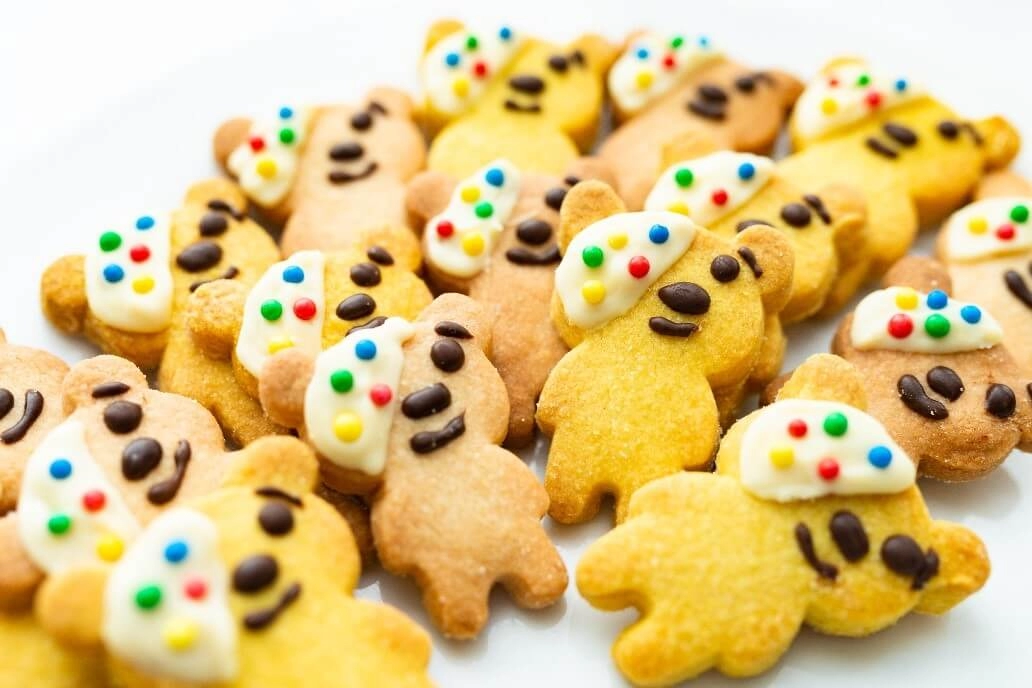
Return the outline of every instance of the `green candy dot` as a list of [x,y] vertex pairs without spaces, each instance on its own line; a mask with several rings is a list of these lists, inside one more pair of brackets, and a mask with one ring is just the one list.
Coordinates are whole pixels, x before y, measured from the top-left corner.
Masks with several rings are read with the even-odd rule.
[[274,299],[264,301],[261,305],[260,311],[263,318],[268,321],[276,321],[282,316],[283,308],[281,303]]
[[483,219],[491,217],[494,211],[492,204],[485,201],[478,203],[475,207],[475,213],[478,217]]
[[867,74],[861,74],[857,80],[857,86],[867,86],[870,82],[870,76]]
[[353,374],[349,370],[341,369],[332,373],[330,379],[331,386],[337,393],[346,393],[352,389],[354,382]]
[[677,49],[683,45],[684,40],[682,36],[676,36],[669,42],[672,49]]
[[588,246],[582,250],[582,260],[589,268],[597,268],[603,263],[604,253],[600,247],[596,246]]
[[686,168],[680,168],[675,173],[675,181],[677,185],[683,188],[690,187],[694,180],[694,175],[690,169]]
[[295,139],[295,133],[293,129],[289,128],[284,128],[279,131],[279,139],[282,143],[287,144],[292,143]]
[[925,320],[924,327],[929,336],[936,338],[941,338],[946,336],[950,330],[950,322],[946,317],[940,314],[932,314]]
[[72,523],[71,519],[68,515],[62,514],[58,514],[49,518],[47,526],[49,531],[54,535],[62,535],[69,531]]
[[823,429],[828,435],[836,437],[842,436],[846,433],[848,426],[848,421],[845,415],[839,412],[834,412],[827,415],[823,423]]
[[151,610],[158,606],[161,602],[162,594],[160,587],[153,585],[148,585],[141,588],[136,592],[135,599],[137,606],[144,610]]
[[466,40],[466,48],[471,51],[476,50],[478,46],[478,39],[473,35],[469,35]]
[[109,231],[102,234],[99,241],[99,244],[102,251],[109,252],[119,248],[122,242],[120,235],[111,231]]
[[1014,222],[1023,223],[1027,221],[1029,217],[1029,208],[1025,205],[1015,205],[1010,212],[1010,217]]

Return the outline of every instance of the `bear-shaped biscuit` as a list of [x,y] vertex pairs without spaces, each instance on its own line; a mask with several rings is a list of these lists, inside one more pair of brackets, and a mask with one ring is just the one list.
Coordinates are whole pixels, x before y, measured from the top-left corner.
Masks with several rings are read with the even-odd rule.
[[760,224],[778,227],[789,238],[795,258],[795,266],[789,299],[779,315],[783,323],[798,322],[816,313],[823,305],[836,280],[839,264],[850,259],[845,255],[864,251],[863,230],[866,205],[861,195],[846,185],[829,185],[811,193],[805,193],[780,175],[773,160],[753,154],[721,151],[693,159],[676,159],[660,176],[644,203],[644,210],[665,210],[682,213],[713,232],[730,237],[750,226]]
[[944,266],[928,258],[912,256],[900,260],[884,277],[884,288],[867,295],[839,326],[831,350],[852,363],[863,376],[871,414],[878,419],[917,464],[921,474],[948,481],[968,480],[983,476],[1001,463],[1015,448],[1032,449],[1032,380],[1003,344],[1003,331],[992,313],[981,305],[954,299],[950,279]]
[[611,651],[618,668],[632,683],[651,686],[673,685],[713,668],[731,677],[751,676],[768,670],[788,648],[803,624],[827,634],[851,637],[863,636],[888,627],[909,612],[942,614],[982,587],[990,571],[986,550],[976,535],[960,525],[931,519],[915,481],[914,465],[877,420],[864,412],[863,381],[857,371],[840,359],[824,354],[813,357],[797,370],[774,404],[741,419],[721,442],[716,474],[684,473],[653,482],[633,495],[627,521],[589,547],[577,568],[577,589],[595,607],[609,611],[635,606],[642,616],[620,634]]
[[[597,134],[604,98],[604,76],[616,50],[601,37],[589,33],[564,46],[533,38],[519,36],[504,26],[497,33],[469,31],[459,22],[445,21],[431,26],[421,69],[429,129],[433,131],[444,125],[432,142],[428,157],[428,167],[463,179],[497,158],[506,158],[520,169],[561,176],[579,155],[590,148]],[[485,65],[483,79],[476,77],[477,64]],[[461,102],[452,103],[452,97],[462,93]],[[490,49],[499,54],[485,56]]]
[[1004,332],[1003,342],[1026,374],[1032,374],[1032,293],[1029,286],[1032,281],[1032,223],[1029,218],[1032,207],[1032,184],[1014,173],[1008,171],[987,175],[977,189],[974,202],[953,214],[943,226],[937,238],[937,256],[947,266],[955,297],[979,302],[1001,323]]
[[427,171],[415,177],[409,187],[408,206],[419,226],[425,225],[423,239],[428,281],[435,290],[462,292],[497,312],[493,325],[491,357],[509,392],[510,415],[506,446],[523,447],[533,439],[535,404],[549,371],[567,350],[551,322],[550,312],[554,267],[560,258],[556,237],[560,206],[569,187],[584,179],[609,180],[608,170],[595,158],[582,158],[575,161],[563,178],[540,173],[521,172],[507,160],[497,160],[462,181],[441,172]]
[[297,430],[319,453],[324,481],[341,491],[372,491],[372,527],[375,546],[382,565],[392,573],[412,577],[423,593],[423,602],[433,622],[449,637],[473,638],[487,622],[489,591],[499,582],[522,607],[541,608],[559,600],[567,584],[566,568],[540,522],[548,507],[547,495],[529,468],[515,455],[497,446],[504,438],[509,413],[504,384],[485,354],[491,344],[491,323],[485,308],[457,293],[438,297],[414,322],[392,317],[354,331],[315,358],[300,351],[284,351],[267,361],[260,379],[261,399],[272,419]]
[[831,183],[849,184],[859,189],[867,200],[867,224],[865,230],[869,251],[859,253],[840,267],[842,274],[825,310],[839,309],[862,281],[879,276],[907,252],[920,226],[938,222],[967,199],[984,173],[1007,166],[1016,154],[1021,142],[1013,126],[1000,116],[969,122],[907,79],[881,75],[860,59],[843,58],[830,62],[800,97],[791,124],[799,151],[778,163],[782,175],[801,188],[812,189]]
[[618,118],[624,122],[602,143],[599,154],[612,168],[617,178],[616,189],[632,210],[639,210],[663,168],[666,149],[674,145],[682,147],[692,144],[701,147],[698,155],[718,148],[765,154],[770,151],[802,87],[796,78],[780,70],[751,68],[727,58],[704,37],[692,38],[681,35],[665,37],[653,32],[641,32],[632,35],[608,75],[609,90]]
[[551,501],[550,516],[566,524],[593,518],[604,492],[616,497],[616,521],[623,520],[632,493],[647,482],[685,469],[700,470],[709,465],[718,440],[725,395],[734,395],[765,361],[768,328],[789,296],[793,263],[790,245],[781,230],[761,225],[751,226],[730,241],[698,226],[682,214],[659,211],[626,212],[610,186],[586,180],[568,192],[561,210],[560,244],[564,254],[556,273],[553,319],[561,336],[572,348],[549,374],[539,402],[537,420],[544,433],[552,437],[545,483]]

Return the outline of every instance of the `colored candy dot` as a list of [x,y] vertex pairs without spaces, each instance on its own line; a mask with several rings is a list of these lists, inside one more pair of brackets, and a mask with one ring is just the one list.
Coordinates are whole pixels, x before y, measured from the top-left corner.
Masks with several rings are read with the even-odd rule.
[[170,563],[177,564],[183,561],[187,557],[189,550],[187,543],[180,540],[176,540],[169,543],[164,550],[164,558]]
[[292,265],[287,267],[283,270],[282,277],[285,282],[292,283],[301,283],[304,279],[304,272],[301,267]]
[[600,281],[596,280],[589,280],[584,283],[582,287],[582,296],[587,303],[594,305],[601,303],[605,299],[606,291],[604,284]]
[[698,45],[703,48],[708,48],[710,44],[708,37],[700,36],[697,41]]
[[488,70],[487,65],[482,61],[478,61],[474,64],[473,69],[474,75],[480,78],[486,77]]
[[929,336],[936,338],[940,338],[944,337],[949,333],[950,327],[950,323],[947,318],[940,314],[932,314],[925,320],[924,327]]
[[147,230],[152,228],[155,224],[155,220],[150,216],[142,216],[138,218],[135,225],[138,230]]
[[294,114],[292,108],[286,106],[282,106],[279,111],[279,117],[282,119],[287,119],[291,118]]
[[713,191],[711,195],[711,199],[714,204],[720,206],[724,205],[728,200],[728,196],[727,192],[723,189],[718,189]]
[[857,86],[867,86],[870,82],[870,76],[865,73],[859,76],[856,82]]
[[683,200],[676,200],[667,205],[667,211],[689,216],[692,213],[688,205]]
[[454,226],[449,220],[441,220],[436,227],[437,234],[442,238],[447,238],[453,235],[454,231]]
[[99,244],[102,251],[109,252],[119,248],[122,242],[120,235],[114,232],[109,231],[104,233],[100,237]]
[[478,187],[472,186],[465,186],[460,192],[460,196],[463,201],[467,203],[473,203],[480,199],[480,191]]
[[293,339],[288,336],[276,336],[269,340],[267,347],[268,355],[272,355],[286,349],[291,348],[294,344]]
[[906,90],[908,85],[907,81],[901,78],[896,80],[894,86],[897,92],[902,92]]
[[204,580],[197,578],[193,578],[184,583],[184,594],[189,598],[193,600],[202,600],[207,594],[207,586]]
[[670,42],[671,48],[676,49],[680,48],[684,42],[684,38],[678,35],[672,38]]
[[653,75],[651,71],[646,70],[642,70],[636,73],[635,80],[636,86],[642,90],[649,88],[653,82]]
[[637,59],[644,60],[649,57],[649,50],[643,47],[639,47],[636,52]]
[[628,263],[628,271],[635,278],[640,279],[649,274],[650,266],[648,259],[644,256],[633,256]]
[[371,340],[367,339],[362,339],[355,344],[355,353],[358,358],[362,360],[370,360],[376,357],[377,351],[376,343]]
[[150,249],[144,245],[136,245],[131,248],[129,254],[132,261],[139,263],[145,262],[151,255]]
[[910,317],[904,314],[895,314],[890,318],[887,329],[889,334],[893,337],[899,339],[903,339],[909,336],[913,330],[913,322]]
[[628,241],[628,236],[624,233],[617,233],[609,236],[607,242],[610,247],[616,250],[621,249],[627,245]]
[[468,80],[462,77],[460,77],[453,80],[452,87],[453,92],[456,96],[461,98],[467,96],[469,91],[469,84]]
[[252,136],[248,142],[250,147],[253,152],[259,152],[265,148],[265,143],[263,138],[259,136]]
[[118,561],[124,552],[124,543],[118,536],[111,534],[103,535],[97,542],[96,549],[97,556],[103,561],[111,563]]
[[892,461],[892,452],[886,446],[878,445],[869,449],[868,456],[868,460],[870,464],[877,468],[882,469],[886,468]]
[[979,322],[982,314],[979,308],[973,305],[965,305],[960,312],[961,316],[964,321],[970,324],[975,324]]
[[662,63],[663,67],[668,70],[673,69],[676,65],[675,57],[669,54],[664,56]]
[[692,172],[689,168],[680,168],[675,173],[675,181],[677,185],[683,188],[690,187],[694,180],[694,176]]
[[882,98],[881,94],[877,92],[872,91],[866,95],[865,100],[868,106],[872,108],[876,108],[880,105]]
[[902,288],[896,293],[895,302],[898,308],[905,310],[911,310],[917,307],[919,301],[917,292],[910,288]]
[[656,244],[663,244],[669,239],[669,230],[666,226],[659,224],[654,224],[649,231],[649,237],[650,241]]
[[106,503],[106,496],[101,490],[90,490],[83,495],[82,502],[85,509],[90,512],[95,512],[103,509]]
[[837,101],[833,98],[828,98],[822,99],[821,106],[821,111],[826,115],[830,115],[835,114],[838,110],[838,105]]
[[466,40],[466,48],[471,51],[476,50],[478,46],[478,39],[473,35],[469,35]]
[[155,286],[155,280],[150,276],[142,276],[133,280],[132,285],[132,289],[139,294],[145,294],[150,292]]
[[1029,217],[1029,208],[1025,205],[1015,205],[1010,212],[1010,219],[1014,221],[1014,222],[1023,223],[1027,221]]
[[930,292],[927,297],[926,302],[929,308],[936,310],[944,308],[948,302],[948,297],[944,291],[936,289]]
[[370,399],[376,406],[381,407],[389,403],[393,397],[391,389],[387,384],[377,384],[372,386],[369,393]]
[[591,268],[597,268],[603,263],[604,257],[604,252],[600,247],[592,245],[584,248],[582,252],[582,259],[585,265]]
[[293,311],[296,317],[301,320],[306,321],[310,320],[315,317],[317,310],[316,304],[309,298],[302,297],[296,300],[293,306]]
[[284,128],[279,131],[278,136],[280,141],[284,144],[288,144],[292,143],[295,139],[295,133],[293,129],[289,128]]
[[196,641],[199,631],[196,623],[188,619],[176,619],[167,623],[163,629],[162,633],[165,644],[168,648],[174,651],[184,651],[192,647]]
[[338,415],[334,421],[334,432],[337,438],[344,442],[352,442],[356,440],[361,436],[363,427],[361,419],[356,413],[349,411],[345,411]]
[[144,610],[152,610],[160,604],[162,597],[162,592],[159,586],[153,585],[148,585],[140,588],[135,595],[135,602],[137,606]]
[[448,53],[445,57],[445,62],[448,67],[456,67],[460,61],[460,57],[458,53],[451,52],[453,53]]
[[508,27],[502,27],[499,31],[499,37],[503,40],[509,40],[512,35],[512,30]]
[[787,428],[790,435],[795,438],[802,438],[808,433],[808,427],[805,421],[801,419],[795,419],[790,421]]
[[480,255],[485,250],[485,242],[483,236],[480,232],[473,232],[463,236],[461,243],[464,253],[472,257]]
[[51,517],[48,521],[47,526],[49,531],[54,535],[63,535],[70,529],[72,522],[70,517],[65,514],[58,514]]
[[58,480],[63,480],[70,476],[72,472],[72,466],[71,462],[64,458],[60,458],[55,460],[50,464],[49,471],[52,477]]
[[968,229],[971,234],[982,234],[986,232],[988,228],[988,223],[984,217],[973,217],[968,222]]
[[275,176],[277,172],[277,166],[274,160],[270,158],[261,158],[256,164],[256,171],[258,175],[266,179],[269,179]]
[[267,321],[273,322],[277,320],[282,316],[283,308],[281,303],[278,300],[270,299],[263,302],[260,307],[260,311],[263,318]]
[[103,276],[106,281],[110,283],[116,283],[121,281],[124,277],[124,270],[119,266],[115,264],[110,264],[103,269]]
[[348,369],[338,369],[331,374],[330,379],[330,383],[333,390],[339,393],[344,393],[348,392],[353,388],[354,380],[353,374]]
[[835,437],[839,437],[845,434],[848,428],[848,421],[845,415],[840,412],[831,412],[825,418],[823,424],[823,428],[826,434]]
[[504,172],[498,168],[491,168],[486,172],[485,177],[486,182],[492,186],[499,187],[504,184]]
[[493,213],[493,205],[490,203],[485,201],[478,203],[475,207],[474,211],[478,218],[485,219],[491,217]]
[[828,86],[833,88],[839,86],[839,82],[838,78],[834,77],[830,77],[828,80]]
[[1014,238],[1016,231],[1014,226],[1010,224],[1003,224],[994,231],[997,237],[1002,240],[1008,241]]
[[738,176],[743,180],[750,180],[755,174],[756,170],[754,165],[749,162],[744,162],[738,168]]
[[822,479],[829,481],[838,477],[840,470],[839,462],[832,458],[823,458],[818,464],[818,473]]
[[794,462],[794,451],[791,447],[785,446],[771,448],[769,455],[770,462],[775,468],[782,469],[790,468]]

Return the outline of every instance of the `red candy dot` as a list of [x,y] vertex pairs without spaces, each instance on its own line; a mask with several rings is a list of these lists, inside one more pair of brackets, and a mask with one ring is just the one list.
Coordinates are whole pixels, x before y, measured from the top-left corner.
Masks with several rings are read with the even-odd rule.
[[95,512],[100,510],[105,506],[106,500],[105,494],[99,490],[91,490],[84,493],[82,500],[84,508],[90,512]]
[[728,195],[726,191],[722,189],[717,189],[712,193],[711,198],[712,202],[716,205],[723,206],[728,200]]
[[831,87],[837,87],[839,84],[839,80],[833,77],[828,79],[828,85]]
[[881,103],[882,97],[880,93],[872,91],[866,95],[865,100],[868,106],[873,109],[879,107]]
[[994,231],[997,237],[1002,240],[1008,241],[1014,238],[1016,231],[1014,226],[1008,223],[1000,226]]
[[474,64],[473,69],[474,75],[479,78],[483,78],[487,75],[488,71],[487,65],[482,61],[478,61]]
[[376,384],[371,387],[369,394],[371,401],[377,406],[383,406],[387,404],[391,401],[393,395],[390,386],[383,384]]
[[249,145],[253,152],[259,152],[265,148],[265,143],[263,138],[259,136],[254,136],[249,139]]
[[833,480],[839,476],[840,468],[838,461],[833,458],[823,458],[818,464],[818,472],[821,478],[828,481]]
[[650,264],[647,258],[643,256],[635,256],[630,259],[628,266],[629,273],[635,278],[640,279],[646,276],[650,270]]
[[187,581],[184,585],[184,594],[189,598],[195,600],[201,600],[207,595],[207,586],[205,582],[198,578],[194,578]]
[[899,339],[903,339],[909,336],[913,330],[913,322],[911,318],[904,314],[896,314],[890,318],[887,329],[889,334],[893,337]]
[[454,234],[454,226],[449,220],[441,220],[436,227],[436,231],[441,238],[448,238]]
[[664,68],[669,69],[673,69],[676,63],[674,58],[672,54],[667,54],[664,58],[662,62]]
[[147,260],[151,254],[149,248],[144,245],[138,245],[130,248],[130,257],[134,262],[141,263]]
[[803,437],[807,434],[808,428],[806,422],[801,419],[793,419],[788,426],[788,431],[791,436],[797,438]]
[[317,310],[316,304],[310,299],[302,297],[296,300],[293,306],[293,311],[296,317],[306,321],[315,317]]

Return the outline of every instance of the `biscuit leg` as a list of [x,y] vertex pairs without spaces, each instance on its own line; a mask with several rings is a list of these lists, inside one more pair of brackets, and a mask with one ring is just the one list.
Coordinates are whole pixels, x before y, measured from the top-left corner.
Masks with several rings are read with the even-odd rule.
[[538,522],[529,523],[528,542],[519,550],[528,554],[514,559],[515,565],[510,575],[502,579],[503,584],[516,603],[525,608],[542,608],[555,602],[565,591],[568,581],[565,565],[557,551],[549,540]]

